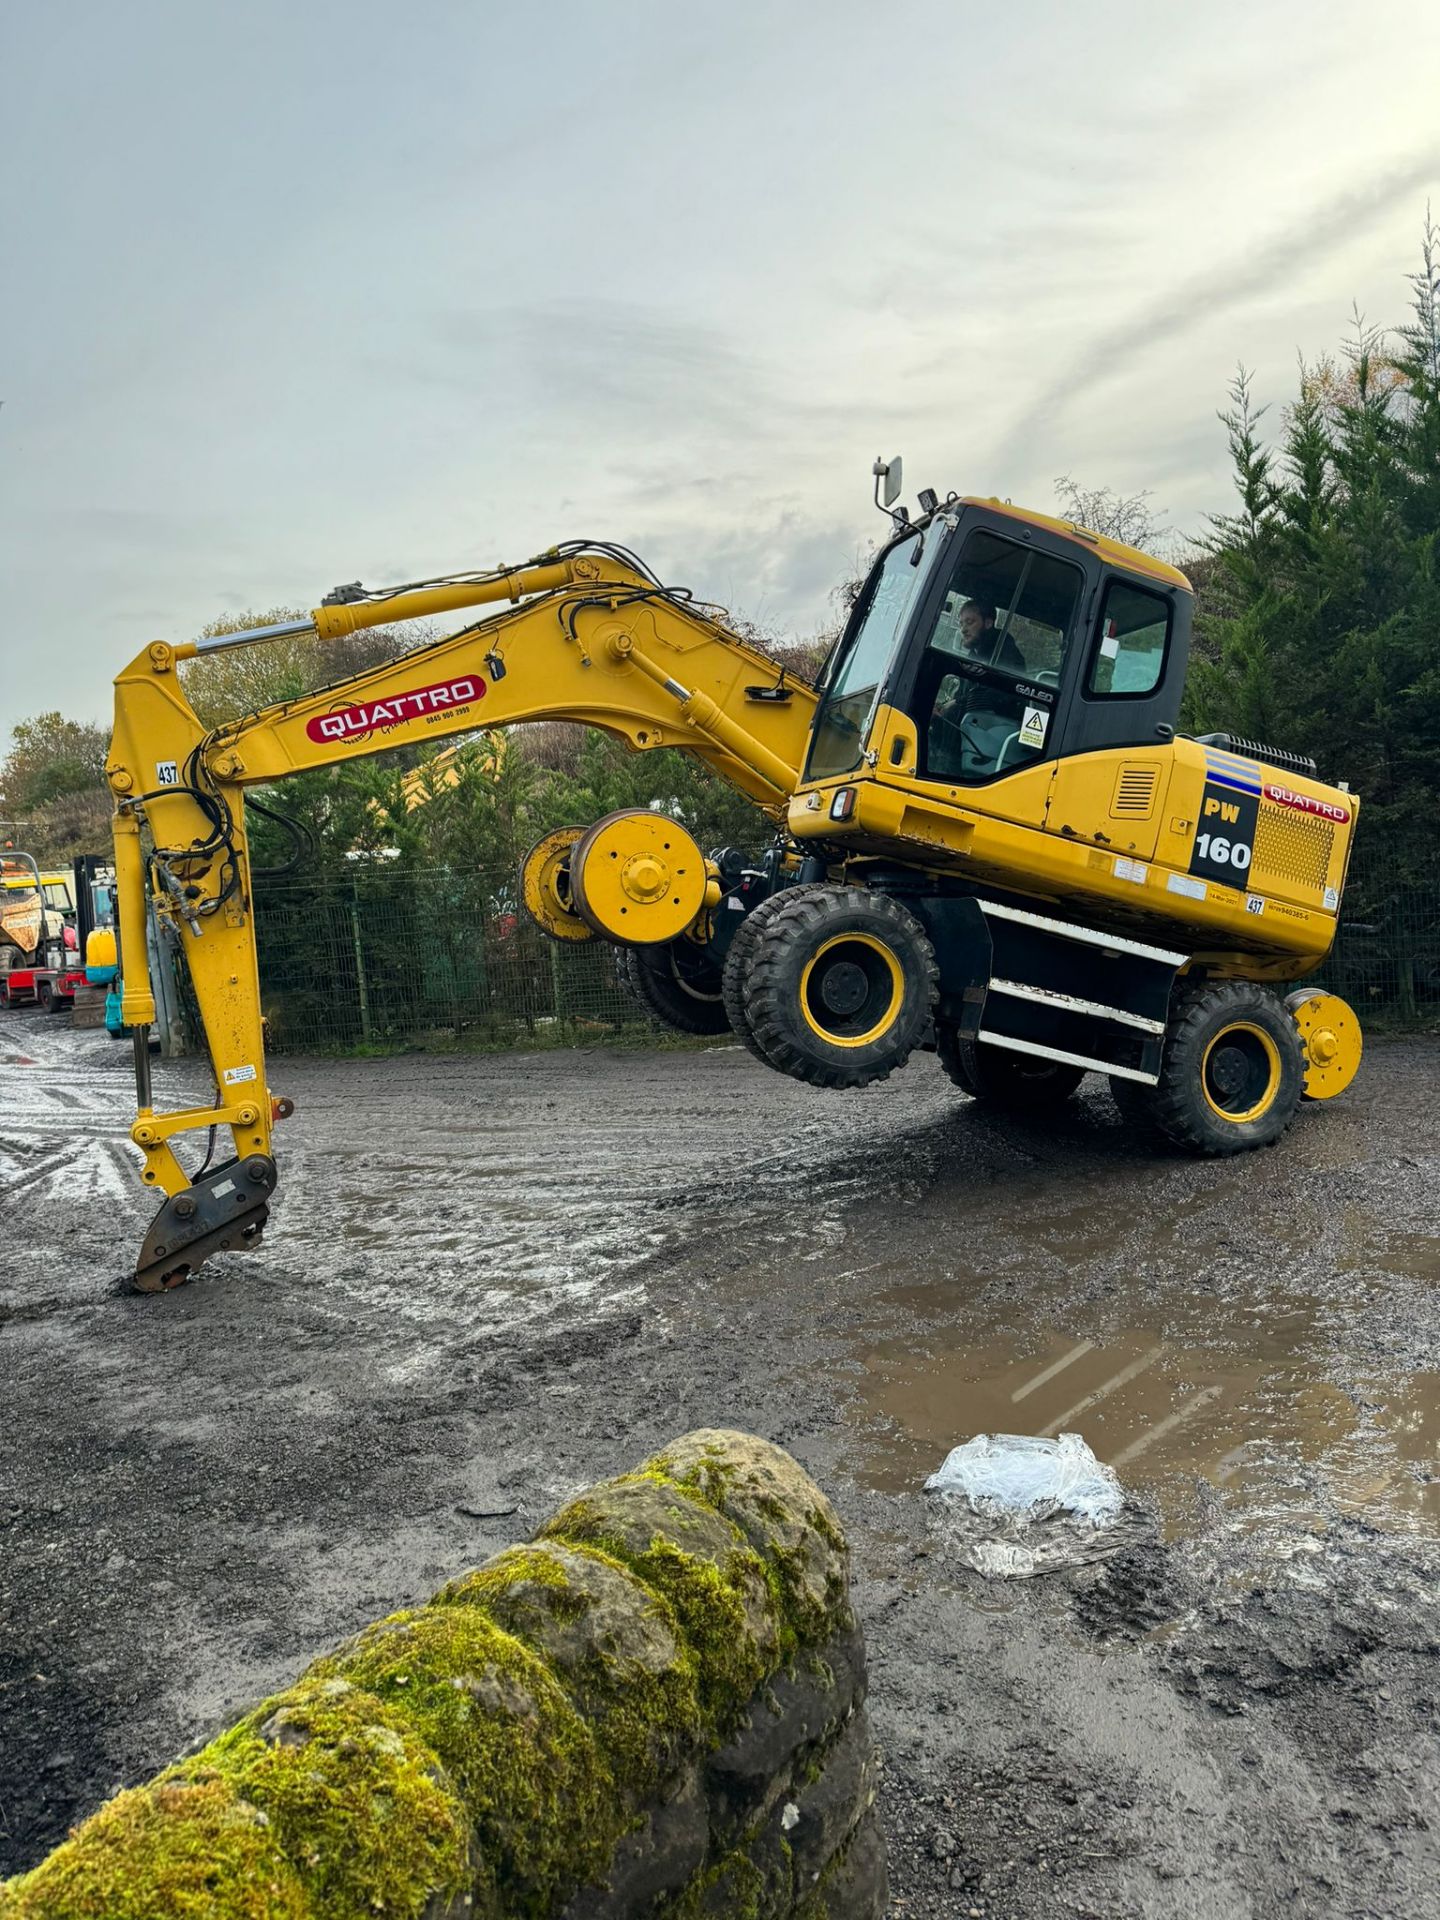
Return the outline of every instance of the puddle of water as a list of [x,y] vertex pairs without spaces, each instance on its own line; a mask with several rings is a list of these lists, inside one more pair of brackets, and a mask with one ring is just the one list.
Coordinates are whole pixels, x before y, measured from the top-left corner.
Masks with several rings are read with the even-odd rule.
[[[1186,1531],[1195,1519],[1198,1481],[1208,1481],[1234,1516],[1253,1523],[1282,1516],[1292,1524],[1323,1526],[1327,1508],[1367,1519],[1379,1526],[1440,1532],[1440,1374],[1367,1381],[1355,1397],[1319,1376],[1307,1352],[1312,1309],[1301,1302],[1239,1328],[1216,1329],[1214,1344],[1189,1327],[1177,1335],[1141,1323],[1091,1340],[1049,1335],[1023,1346],[1012,1340],[968,1343],[959,1325],[879,1344],[859,1354],[859,1405],[854,1410],[860,1479],[884,1491],[914,1491],[956,1443],[980,1432],[1079,1433],[1128,1487],[1154,1494],[1168,1536]],[[1217,1303],[1200,1301],[1197,1308],[1220,1313]]]
[[1428,1234],[1392,1233],[1380,1243],[1372,1230],[1371,1239],[1362,1256],[1349,1264],[1345,1270],[1368,1276],[1378,1271],[1427,1282],[1440,1282],[1440,1241]]

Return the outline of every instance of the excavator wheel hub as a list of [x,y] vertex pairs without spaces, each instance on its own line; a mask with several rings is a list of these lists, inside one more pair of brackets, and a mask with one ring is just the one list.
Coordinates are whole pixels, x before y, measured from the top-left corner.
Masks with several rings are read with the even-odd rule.
[[616,944],[628,946],[662,945],[684,934],[704,912],[709,869],[702,850],[685,828],[664,814],[646,809],[625,809],[602,818],[584,834],[569,856],[569,882],[575,909],[592,932]]
[[661,898],[669,891],[671,876],[668,865],[649,854],[635,855],[625,862],[621,876],[621,886],[632,900],[647,905]]
[[1346,1090],[1355,1077],[1361,1062],[1363,1043],[1358,1018],[1348,1004],[1338,996],[1316,989],[1303,989],[1290,995],[1284,1003],[1299,1033],[1304,1059],[1304,1098],[1312,1100],[1330,1099]]

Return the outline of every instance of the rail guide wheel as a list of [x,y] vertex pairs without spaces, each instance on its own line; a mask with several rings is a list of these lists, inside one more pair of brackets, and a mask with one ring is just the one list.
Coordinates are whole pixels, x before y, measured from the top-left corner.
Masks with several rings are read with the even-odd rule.
[[1303,989],[1291,994],[1284,1003],[1299,1033],[1304,1060],[1304,1099],[1323,1100],[1335,1097],[1347,1089],[1355,1077],[1361,1063],[1363,1043],[1359,1021],[1353,1009],[1339,996],[1317,989]]
[[646,809],[625,809],[603,817],[584,833],[569,856],[569,884],[574,907],[592,933],[622,946],[651,946],[671,941],[687,931],[704,909],[709,878],[706,856],[688,831],[666,815]]
[[543,836],[526,854],[520,866],[521,897],[526,913],[549,937],[566,942],[584,942],[596,937],[593,928],[576,912],[570,883],[570,864],[574,849],[587,830],[579,826],[556,829]]

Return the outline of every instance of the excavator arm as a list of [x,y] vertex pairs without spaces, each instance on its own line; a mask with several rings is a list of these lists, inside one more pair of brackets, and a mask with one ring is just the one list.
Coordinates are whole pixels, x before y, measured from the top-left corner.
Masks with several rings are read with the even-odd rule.
[[[387,593],[342,588],[305,619],[180,646],[154,642],[117,677],[114,732],[106,772],[116,804],[114,826],[124,1020],[134,1039],[138,1111],[131,1137],[144,1155],[142,1180],[166,1196],[140,1254],[132,1284],[144,1292],[180,1284],[213,1252],[257,1245],[276,1183],[271,1128],[290,1111],[267,1083],[244,790],[386,750],[528,721],[562,719],[597,726],[637,750],[685,748],[780,819],[803,766],[816,696],[680,592],[662,587],[626,554],[576,543],[513,570],[454,578]],[[499,602],[506,606],[444,639],[299,699],[281,703],[207,731],[189,706],[178,670],[183,661],[230,647],[312,632],[323,639]],[[147,911],[150,903],[176,934],[203,1023],[216,1092],[209,1105],[157,1112],[151,1092],[149,1033],[156,1011],[147,962]],[[185,1133],[229,1130],[233,1154],[188,1173],[173,1144]]]

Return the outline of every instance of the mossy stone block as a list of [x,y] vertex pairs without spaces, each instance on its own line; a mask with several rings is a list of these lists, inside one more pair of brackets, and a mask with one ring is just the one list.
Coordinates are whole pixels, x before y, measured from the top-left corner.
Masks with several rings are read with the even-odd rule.
[[313,1920],[314,1911],[300,1878],[284,1856],[274,1828],[263,1812],[243,1799],[231,1783],[217,1776],[189,1781],[158,1781],[120,1794],[82,1825],[32,1871],[0,1887],[0,1914],[9,1920],[168,1920]]
[[599,1548],[630,1569],[667,1601],[696,1660],[698,1694],[705,1731],[711,1738],[728,1730],[758,1682],[778,1666],[781,1656],[780,1624],[765,1567],[737,1527],[701,1499],[647,1468],[638,1473],[602,1483],[562,1509],[542,1530],[538,1538]]
[[353,1915],[385,1915],[387,1920],[417,1920],[470,1890],[469,1823],[462,1802],[431,1749],[421,1741],[403,1716],[339,1678],[293,1688],[260,1706],[164,1778],[220,1777],[263,1814],[306,1888],[316,1920],[350,1920]]
[[624,1816],[609,1767],[593,1733],[543,1661],[476,1607],[446,1605],[398,1613],[366,1629],[306,1672],[305,1682],[343,1678],[391,1708],[436,1755],[464,1804],[475,1844],[493,1868],[495,1880],[505,1890],[507,1915],[543,1914],[551,1900],[602,1871]]
[[882,1920],[889,1908],[889,1886],[885,1843],[874,1810],[868,1813],[793,1910],[793,1920]]
[[848,1546],[836,1512],[820,1488],[784,1450],[765,1440],[733,1430],[699,1428],[668,1445],[647,1465],[688,1488],[738,1526],[776,1580],[785,1625],[797,1644],[821,1644],[850,1621],[848,1601]]
[[441,1589],[431,1604],[481,1606],[496,1623],[550,1662],[562,1685],[591,1722],[620,1789],[634,1802],[646,1798],[668,1779],[700,1739],[701,1719],[696,1687],[697,1663],[668,1602],[613,1558],[599,1551],[546,1540],[505,1550],[490,1561]]

